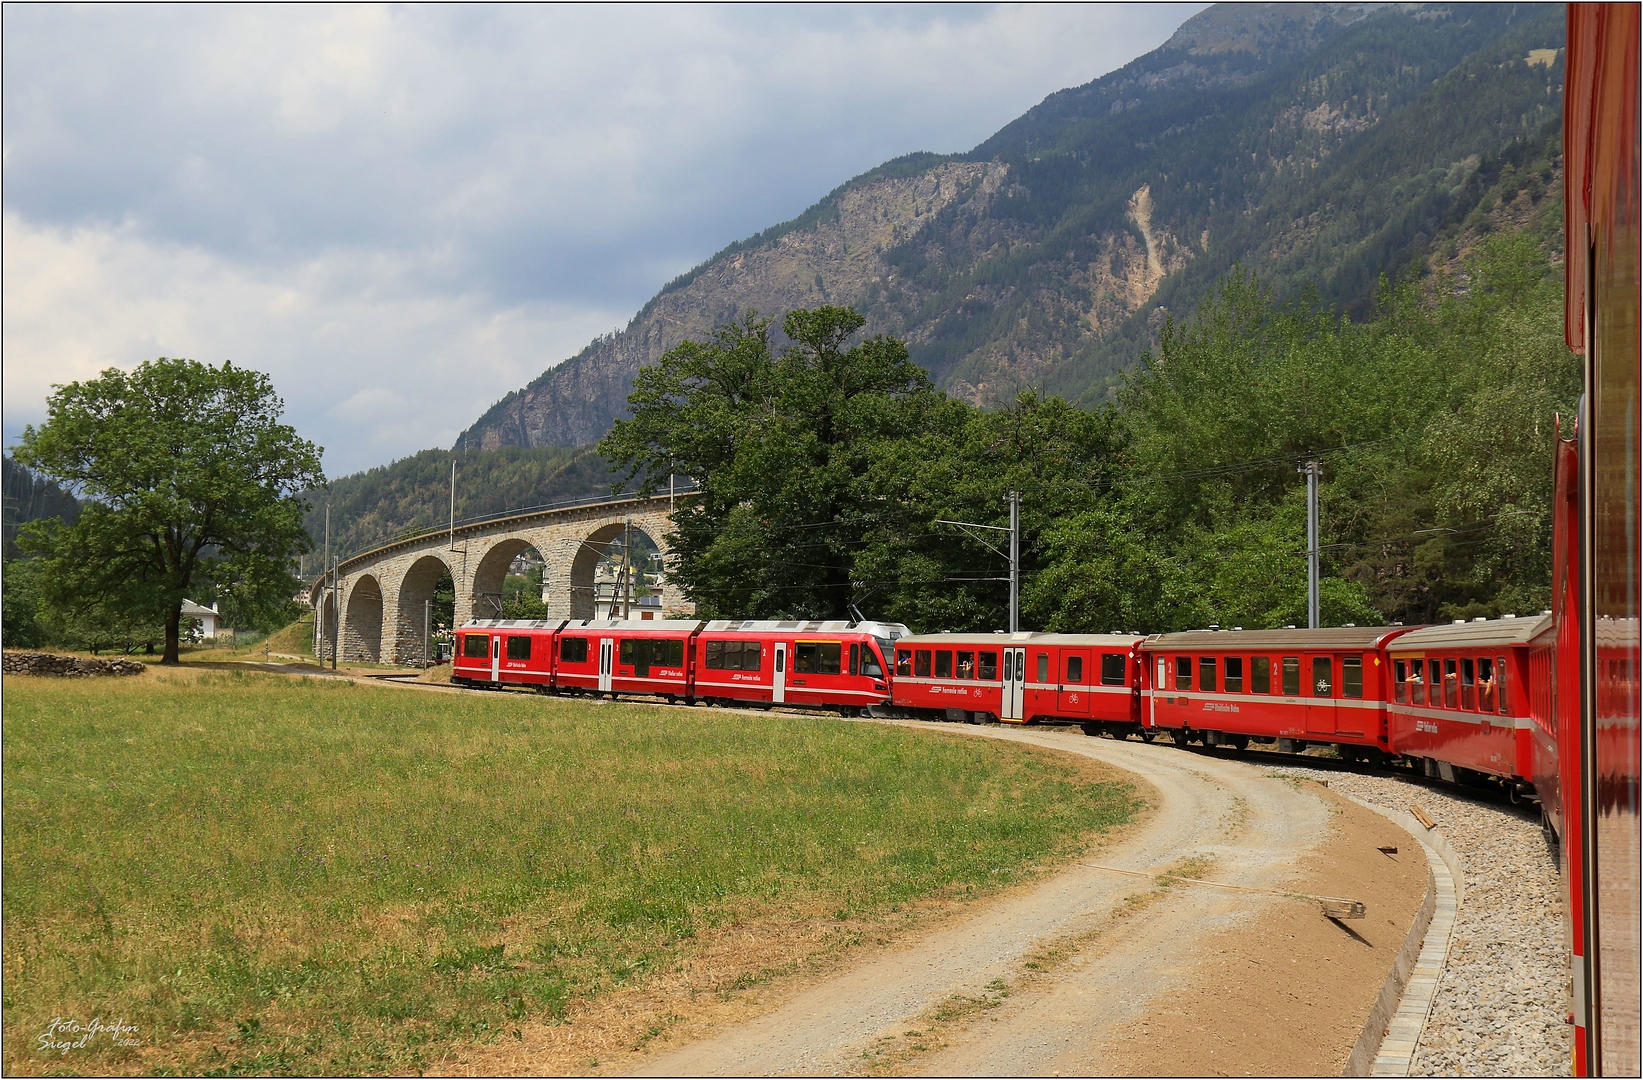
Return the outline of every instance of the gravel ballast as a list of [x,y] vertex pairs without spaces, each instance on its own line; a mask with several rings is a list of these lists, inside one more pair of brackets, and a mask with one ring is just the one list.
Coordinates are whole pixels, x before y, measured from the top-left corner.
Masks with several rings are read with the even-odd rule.
[[1533,807],[1514,808],[1390,775],[1364,775],[1287,763],[1272,770],[1327,782],[1332,789],[1371,804],[1404,811],[1418,803],[1432,818],[1462,862],[1464,898],[1456,918],[1446,964],[1411,1067],[1411,1075],[1570,1075],[1571,1031],[1567,1024],[1569,967],[1564,937],[1562,879]]

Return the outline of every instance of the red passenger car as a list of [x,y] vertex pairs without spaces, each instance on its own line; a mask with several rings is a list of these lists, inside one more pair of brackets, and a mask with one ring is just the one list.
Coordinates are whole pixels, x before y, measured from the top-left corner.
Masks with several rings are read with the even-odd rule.
[[1138,638],[1128,636],[1035,633],[935,634],[905,638],[896,645],[895,705],[952,720],[994,719],[1009,723],[1048,722],[1080,723],[1090,734],[1105,729],[1118,736],[1141,732]]
[[690,642],[704,624],[697,620],[630,620],[610,619],[567,622],[557,631],[555,690],[560,692],[653,695],[673,700],[692,699],[689,682]]
[[785,704],[838,709],[848,713],[891,704],[887,662],[895,640],[908,634],[902,624],[835,621],[734,620],[709,622],[693,641],[694,693],[700,699],[725,703]]
[[1313,743],[1337,745],[1345,757],[1375,758],[1390,751],[1386,712],[1389,684],[1382,651],[1388,642],[1409,631],[1402,627],[1342,627],[1253,631],[1195,631],[1151,636],[1142,646],[1148,681],[1145,706],[1148,725],[1169,730],[1176,742],[1201,741],[1208,745],[1246,746],[1251,739],[1279,742],[1279,750],[1298,751]]
[[1399,636],[1387,646],[1387,661],[1391,668],[1391,700],[1387,710],[1391,750],[1419,762],[1427,774],[1452,781],[1468,779],[1468,771],[1504,779],[1517,790],[1527,790],[1533,780],[1538,731],[1543,739],[1541,753],[1551,752],[1548,714],[1543,709],[1536,720],[1530,674],[1530,642],[1550,625],[1550,617],[1527,617],[1423,627]]
[[489,620],[469,623],[458,633],[453,656],[452,680],[457,683],[534,685],[545,691],[553,685],[554,634],[564,621]]

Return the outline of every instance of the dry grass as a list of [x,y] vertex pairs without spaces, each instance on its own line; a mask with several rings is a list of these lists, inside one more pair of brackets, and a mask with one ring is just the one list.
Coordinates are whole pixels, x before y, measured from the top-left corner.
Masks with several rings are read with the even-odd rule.
[[[830,720],[565,702],[511,695],[465,696],[184,667],[121,680],[6,679],[4,823],[4,1070],[243,1072],[578,1071],[749,1010],[770,982],[827,966],[861,944],[884,939],[964,898],[986,895],[1080,851],[1093,832],[1124,821],[1138,802],[1123,784],[1094,783],[1068,758],[1026,747]],[[36,1039],[54,1017],[120,1019],[139,1028],[132,1047],[101,1034],[61,1055],[41,1053]]]

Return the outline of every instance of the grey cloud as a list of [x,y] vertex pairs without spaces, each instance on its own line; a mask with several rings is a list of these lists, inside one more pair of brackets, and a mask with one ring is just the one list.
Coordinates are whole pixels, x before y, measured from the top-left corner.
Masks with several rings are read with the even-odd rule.
[[[158,350],[257,361],[283,381],[319,364],[382,417],[375,435],[287,390],[294,420],[330,446],[329,469],[354,469],[430,445],[472,420],[472,412],[576,350],[586,327],[617,324],[668,279],[730,242],[791,216],[850,176],[909,150],[966,150],[1051,91],[1088,80],[1155,46],[1201,5],[1094,7],[101,7],[9,6],[4,9],[5,204],[9,266],[15,241],[62,287],[6,291],[6,432],[40,415],[44,382],[11,370],[18,363],[56,364],[71,378],[100,364],[130,365]],[[498,349],[461,393],[394,386],[394,365],[429,363],[396,350],[475,347],[494,319],[535,329]],[[68,267],[100,265],[101,288],[88,294]],[[371,319],[425,326],[427,346]],[[271,314],[267,304],[283,290],[304,299],[295,309]],[[66,295],[91,296],[93,310],[63,308]],[[323,354],[312,361],[290,355],[296,341]],[[393,339],[396,359],[380,355],[372,342]],[[192,307],[237,311],[236,323]]]

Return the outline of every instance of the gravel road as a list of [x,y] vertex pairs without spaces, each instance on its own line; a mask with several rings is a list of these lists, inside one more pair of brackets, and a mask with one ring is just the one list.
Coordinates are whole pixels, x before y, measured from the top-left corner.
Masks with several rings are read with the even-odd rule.
[[[1139,776],[1154,787],[1159,808],[1146,822],[1110,846],[1024,894],[802,991],[769,1014],[648,1061],[634,1071],[641,1075],[832,1074],[920,1069],[980,1075],[1089,1073],[1105,1040],[1123,1025],[1143,1019],[1163,995],[1189,991],[1206,943],[1283,900],[1203,889],[1173,889],[1154,896],[1139,914],[1118,916],[1127,899],[1155,891],[1151,882],[1112,873],[1090,863],[1155,874],[1189,856],[1213,860],[1215,880],[1268,889],[1289,882],[1298,861],[1333,835],[1333,809],[1313,786],[1286,781],[1245,763],[1063,732],[990,727],[966,731],[1088,755]],[[913,1025],[927,1026],[932,1010],[956,1000],[977,1002],[1021,976],[1023,964],[1052,941],[1097,933],[1110,943],[1095,957],[1030,996],[1045,1009],[999,1008],[982,1041],[896,1066],[881,1055]],[[1339,1056],[1343,1060],[1363,1016],[1354,1006],[1341,1006],[1352,1015]],[[1383,978],[1389,956],[1373,958],[1375,988]],[[1108,933],[1115,917],[1125,919],[1122,932]],[[1077,1019],[1048,1021],[1063,1008]]]
[[1567,1024],[1569,971],[1562,921],[1562,880],[1532,808],[1514,809],[1395,776],[1354,774],[1287,764],[1272,770],[1327,781],[1333,789],[1367,802],[1402,810],[1417,802],[1429,813],[1462,861],[1465,896],[1456,920],[1447,963],[1413,1061],[1411,1075],[1570,1075],[1571,1066],[1570,1030]]

